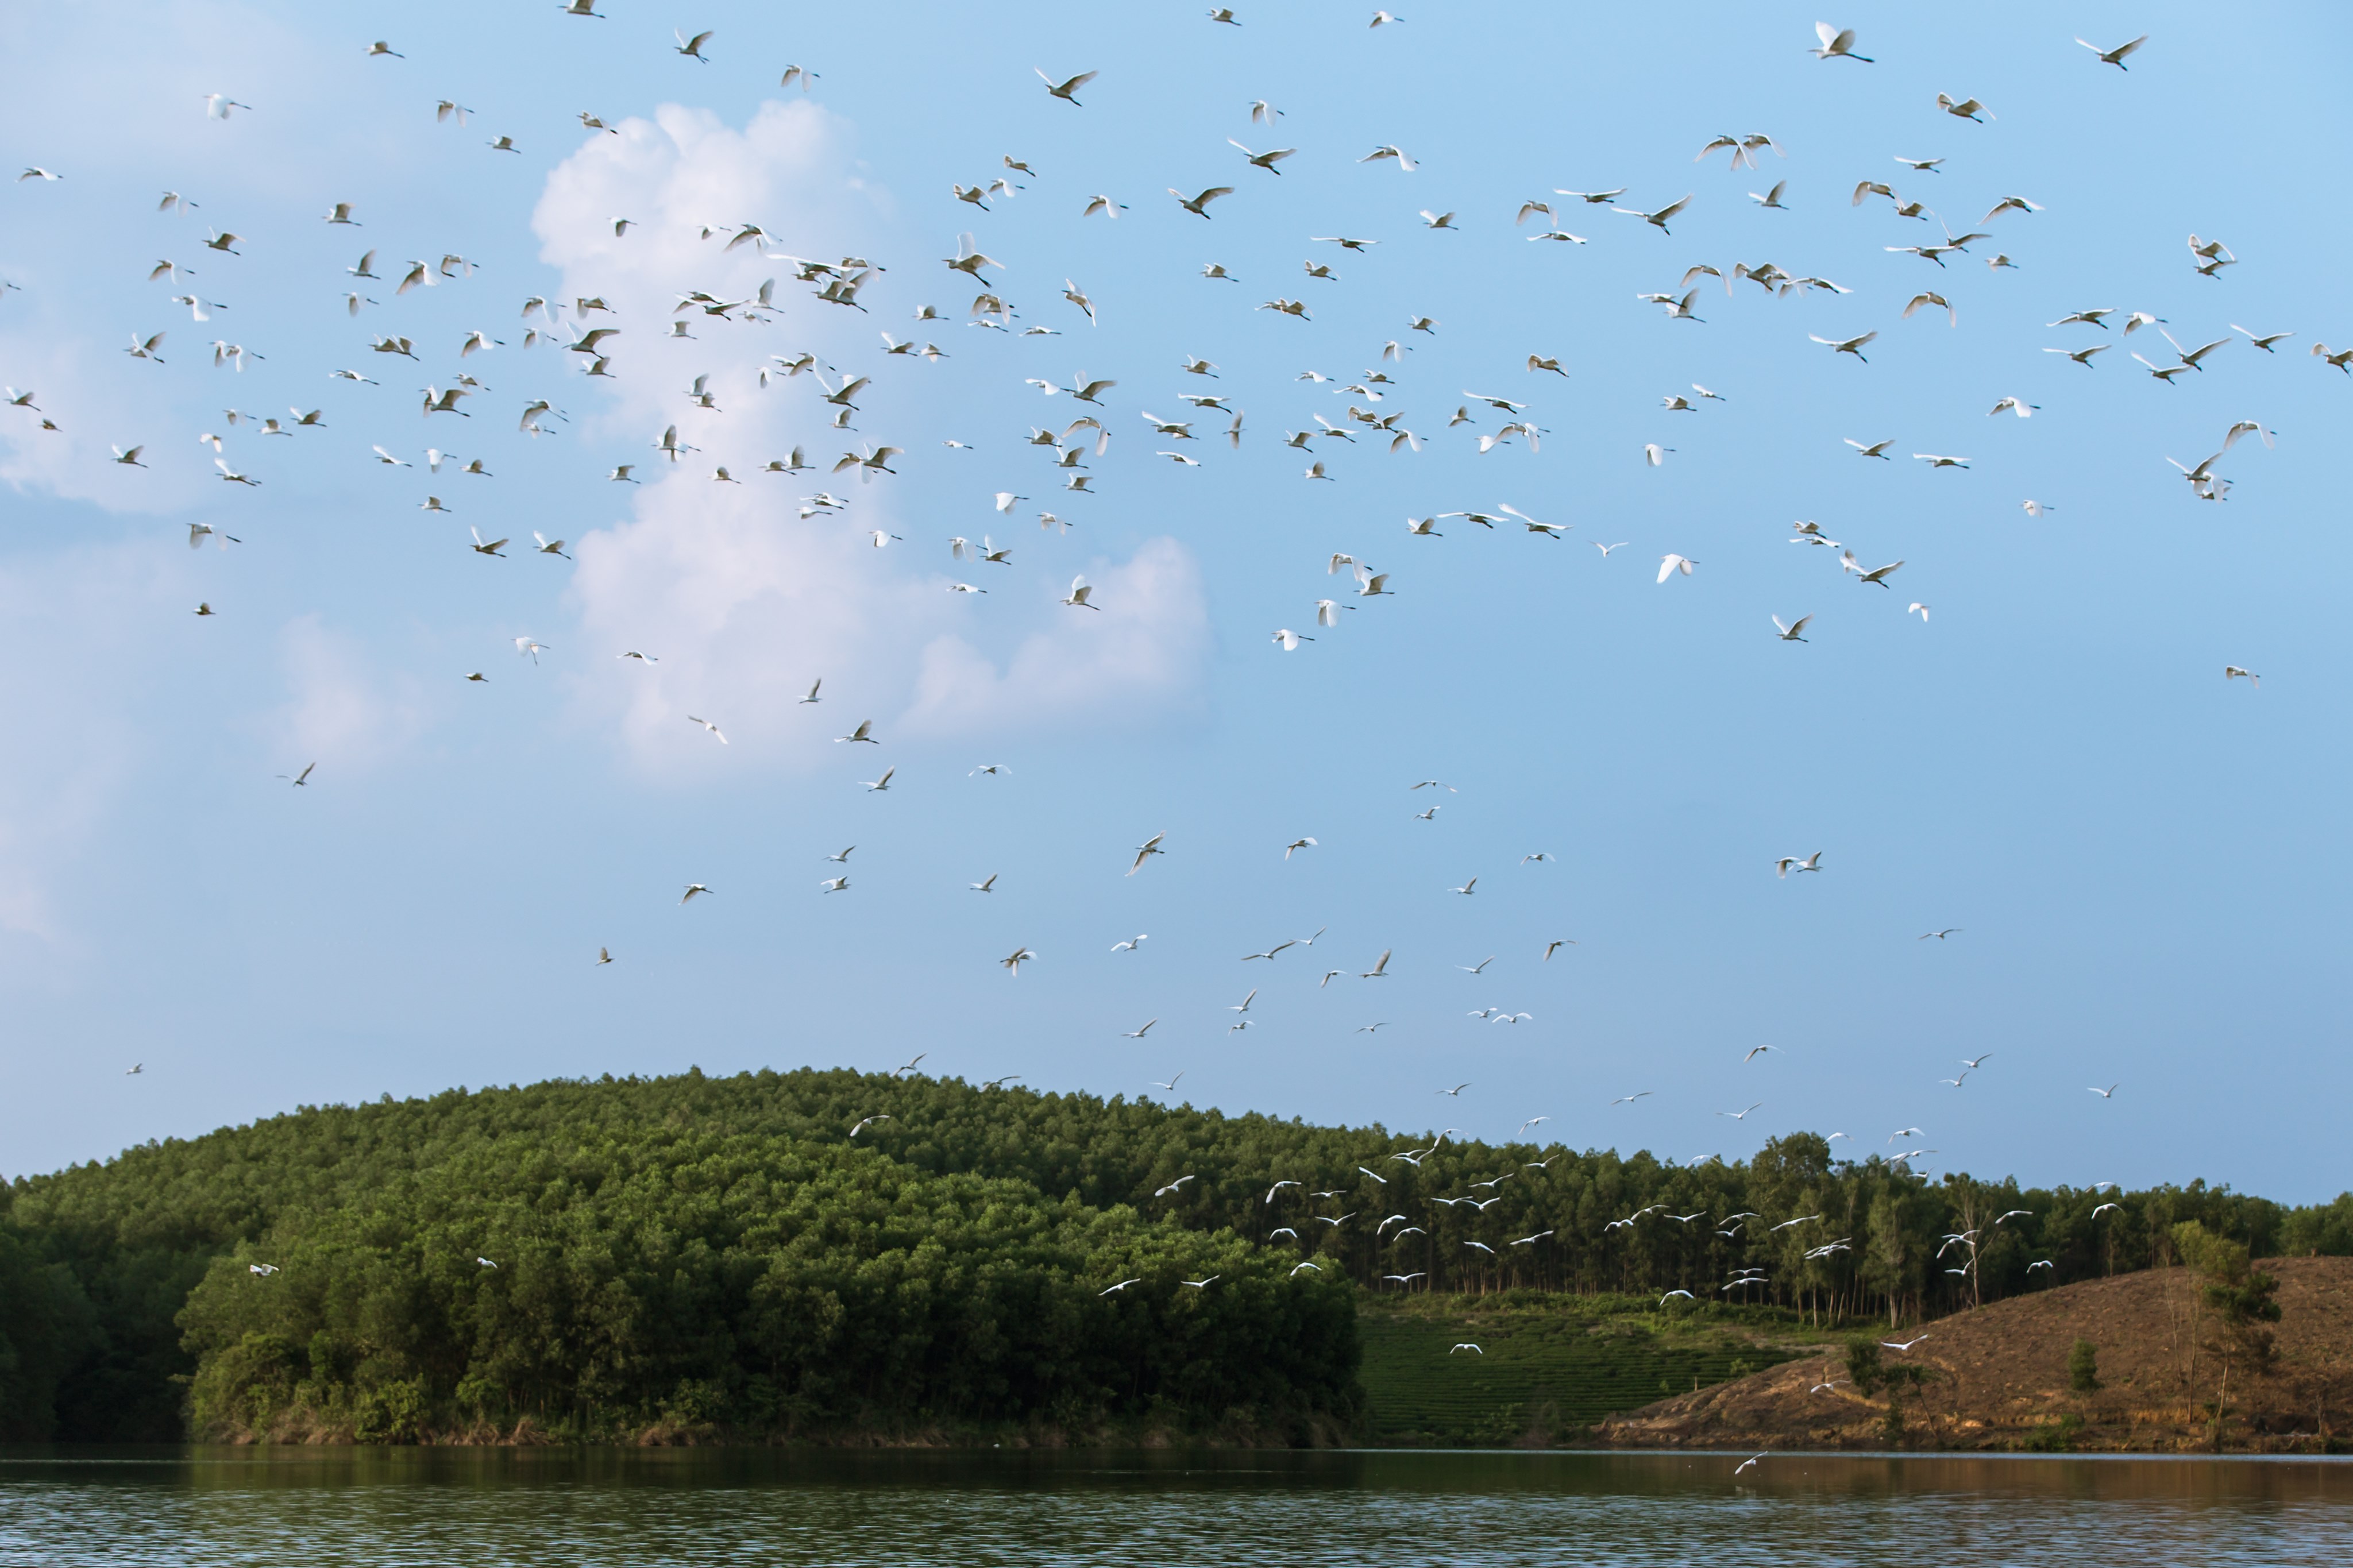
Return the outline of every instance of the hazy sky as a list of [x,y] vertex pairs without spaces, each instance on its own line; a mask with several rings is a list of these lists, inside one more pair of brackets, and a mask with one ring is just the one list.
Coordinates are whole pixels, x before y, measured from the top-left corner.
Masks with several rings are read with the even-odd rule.
[[[1812,58],[1812,10],[1420,5],[1376,30],[1368,5],[1244,4],[1232,28],[1194,5],[820,8],[608,0],[594,21],[533,5],[169,6],[128,29],[102,7],[19,8],[0,132],[8,163],[57,173],[0,187],[1,375],[38,408],[0,408],[0,616],[14,650],[0,699],[0,1170],[23,1173],[306,1104],[549,1077],[841,1063],[1133,1095],[1170,1076],[1195,1104],[1504,1137],[1530,1116],[1570,1144],[1738,1156],[1776,1132],[1926,1131],[1926,1167],[2060,1182],[2217,1179],[2299,1201],[2337,1192],[2346,1066],[2348,646],[2340,450],[2353,382],[2307,352],[2352,342],[2334,147],[2351,24],[2338,7],[2118,6],[1845,9],[1873,64]],[[530,296],[607,300],[611,379],[526,329]],[[1082,495],[1027,437],[1085,412],[1113,433]],[[781,254],[877,264],[853,310],[820,303],[740,225]],[[1696,283],[1695,323],[1635,298],[1767,261],[1851,292]],[[754,378],[800,352],[871,382],[840,433],[812,376]],[[974,283],[941,264],[972,231],[1015,331],[968,325]],[[2243,418],[2279,433],[2222,458],[2227,500],[2201,502],[2180,478]],[[1416,539],[1405,519],[1506,504],[1572,529],[1563,540],[1451,518]],[[1153,434],[1190,392],[1246,411],[1239,451],[1206,410],[1189,444]],[[1670,233],[1551,192],[1620,187],[1644,210],[1694,195]],[[1357,405],[1421,436],[1281,443]],[[742,300],[775,279],[772,321],[675,316],[684,292]],[[1789,531],[1803,518],[1894,578],[1871,587]],[[953,198],[1011,155],[1035,169],[985,213]],[[1477,448],[1506,419],[1467,393],[1524,401],[1544,440]],[[905,449],[871,484],[824,470],[860,441]],[[1758,132],[1782,149],[1734,174],[1708,139]],[[1981,238],[1942,266],[1884,247],[1932,243],[1942,223]],[[483,384],[459,417],[417,409],[462,371]],[[1115,377],[1098,409],[1024,384]],[[1388,574],[1391,596],[1359,599],[1335,551]],[[951,559],[951,536],[1013,543],[1009,565]],[[1534,196],[1589,244],[1535,243]],[[2077,46],[2150,34],[2124,72]],[[2193,271],[2193,231],[2238,258],[2215,279]],[[2135,310],[2210,356],[2167,385],[2175,350]],[[1101,72],[1071,106],[1033,72]],[[1164,193],[1224,184],[1206,222]],[[1864,363],[1809,342],[1878,331]],[[280,439],[226,412],[322,421]],[[703,65],[675,53],[671,29],[713,29]],[[1298,150],[1271,175],[1227,142]],[[939,360],[884,354],[881,333],[938,345]],[[1983,100],[1985,124],[1940,113],[1936,93]],[[1775,858],[1820,852],[1820,874],[1776,878]],[[396,295],[413,259],[459,273]],[[756,473],[801,444],[817,472]],[[1864,178],[1934,209],[1907,221]],[[1084,573],[1101,613],[1056,603]],[[197,521],[243,542],[189,551]]]

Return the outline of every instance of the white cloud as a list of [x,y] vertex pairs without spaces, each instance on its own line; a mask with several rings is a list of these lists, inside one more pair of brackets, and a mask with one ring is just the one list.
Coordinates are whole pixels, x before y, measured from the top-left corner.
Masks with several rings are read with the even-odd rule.
[[[987,597],[948,593],[946,575],[912,574],[905,543],[879,550],[836,521],[802,521],[750,490],[679,475],[648,489],[635,520],[581,540],[573,587],[592,670],[583,693],[591,712],[617,716],[619,739],[642,765],[665,773],[717,764],[716,743],[686,723],[689,713],[717,722],[729,739],[729,755],[804,766],[831,752],[830,740],[864,717],[914,737],[1001,733],[1068,722],[1145,724],[1191,706],[1208,642],[1206,608],[1197,563],[1173,539],[1148,541],[1127,563],[1092,569],[1100,612],[1060,606],[1029,579],[994,582]],[[823,703],[807,707],[799,700],[821,679]],[[630,649],[655,656],[653,665],[617,657]],[[1034,608],[1024,613],[1023,591],[1036,591]]]
[[[805,767],[861,717],[908,733],[945,737],[1074,721],[1145,720],[1187,704],[1206,648],[1206,615],[1197,565],[1173,540],[1152,541],[1126,563],[1097,563],[1099,613],[1055,605],[1061,585],[986,566],[987,596],[948,594],[944,531],[893,521],[902,479],[853,487],[851,515],[799,519],[795,501],[813,483],[755,471],[798,443],[819,454],[840,447],[807,379],[757,389],[754,373],[768,355],[789,347],[855,365],[875,357],[871,318],[806,304],[807,288],[749,243],[732,252],[703,228],[760,222],[774,249],[822,259],[883,251],[891,234],[888,199],[857,176],[850,126],[817,105],[765,103],[739,132],[707,111],[669,106],[589,140],[551,174],[533,219],[544,260],[564,269],[565,296],[600,295],[617,312],[594,322],[620,325],[607,423],[642,441],[670,423],[700,453],[676,464],[649,461],[632,520],[576,540],[573,592],[592,669],[580,690],[593,722],[607,722],[638,765],[666,774],[744,760]],[[786,327],[685,314],[698,338],[680,342],[661,336],[687,289],[742,300],[776,278]],[[723,414],[691,409],[677,394],[707,373]],[[684,721],[690,712],[718,723],[730,741],[726,752]],[[881,551],[869,542],[875,528],[911,536]],[[826,702],[807,708],[797,700],[821,678]],[[928,374],[919,361],[894,360],[892,376]],[[628,648],[657,656],[651,666],[615,658]],[[892,387],[870,392],[880,419]],[[721,462],[744,483],[713,482]],[[616,216],[639,226],[614,237]]]
[[[55,312],[44,312],[20,331],[0,333],[0,355],[17,391],[32,390],[39,412],[8,407],[0,426],[0,483],[89,502],[116,513],[171,513],[191,507],[209,488],[221,489],[211,465],[213,453],[195,445],[162,371],[123,355],[121,344],[98,343],[69,329]],[[182,321],[163,345],[167,359],[184,354],[201,362],[210,351]],[[116,449],[140,447],[144,468],[115,463]],[[142,318],[151,332],[169,321]],[[43,428],[45,416],[57,428]]]
[[[773,327],[687,311],[690,340],[667,337],[681,294],[699,289],[733,301],[751,299],[765,280],[788,299],[807,291],[784,264],[765,258],[760,242],[725,248],[739,226],[758,222],[772,250],[828,260],[872,248],[888,206],[854,172],[849,124],[813,103],[770,101],[739,132],[708,110],[664,104],[649,119],[627,119],[611,134],[595,133],[551,174],[533,217],[543,260],[564,270],[563,300],[601,297],[614,310],[592,315],[585,324],[620,327],[621,338],[607,342],[620,376],[606,384],[614,420],[651,429],[674,422],[715,461],[752,462],[755,445],[724,455],[705,437],[723,429],[732,441],[773,435],[786,400],[771,394],[765,416],[753,405],[755,368],[782,346]],[[856,352],[873,344],[870,318],[847,309],[812,332],[797,323],[792,348]],[[702,373],[712,373],[726,418],[681,419],[676,391]],[[807,426],[823,426],[797,395],[789,401]],[[634,226],[616,237],[615,219],[627,217]],[[814,315],[794,299],[795,316]]]
[[[939,584],[913,580],[881,556],[904,556],[903,544],[880,552],[836,520],[797,521],[791,510],[747,487],[723,486],[681,471],[663,478],[640,496],[637,519],[578,541],[573,590],[593,671],[587,690],[591,706],[619,713],[621,739],[640,762],[661,770],[711,761],[714,742],[685,725],[689,712],[719,723],[736,756],[801,755],[838,731],[827,728],[847,705],[871,704],[860,716],[881,717],[907,681],[915,647],[943,623],[951,608]],[[827,702],[806,708],[797,700],[822,679]],[[626,649],[650,654],[658,664],[620,659]]]
[[1208,620],[1198,569],[1192,556],[1172,538],[1147,541],[1128,563],[1091,576],[1100,614],[1075,607],[1059,608],[1055,624],[1025,638],[1001,668],[958,635],[942,635],[925,647],[907,721],[918,733],[965,734],[1050,723],[1142,725],[1193,705],[1208,637]]
[[371,767],[400,753],[423,729],[427,711],[414,677],[378,675],[357,641],[330,629],[313,614],[290,621],[280,635],[280,654],[288,699],[270,714],[264,730],[292,772],[316,761],[345,773]]

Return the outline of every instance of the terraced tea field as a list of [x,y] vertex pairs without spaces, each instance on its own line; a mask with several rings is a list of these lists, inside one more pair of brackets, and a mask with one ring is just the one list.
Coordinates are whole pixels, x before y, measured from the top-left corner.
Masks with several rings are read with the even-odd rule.
[[[1667,1324],[1620,1304],[1569,1299],[1549,1304],[1443,1309],[1365,1307],[1358,1315],[1371,1436],[1382,1444],[1448,1446],[1549,1442],[1613,1414],[1775,1365],[1806,1352],[1788,1329],[1772,1322]],[[1457,1342],[1477,1343],[1480,1352],[1451,1352]]]

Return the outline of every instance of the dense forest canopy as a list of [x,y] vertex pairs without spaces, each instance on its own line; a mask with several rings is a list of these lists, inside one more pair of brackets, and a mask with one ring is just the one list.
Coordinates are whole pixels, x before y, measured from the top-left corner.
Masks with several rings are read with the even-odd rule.
[[2195,1184],[2137,1192],[2032,1189],[1953,1174],[1933,1182],[1876,1155],[1841,1160],[1816,1135],[1777,1138],[1749,1162],[1692,1164],[1524,1143],[1494,1145],[915,1078],[804,1070],[734,1077],[557,1082],[298,1112],[9,1184],[0,1201],[0,1436],[85,1439],[264,1436],[396,1440],[498,1436],[780,1437],[973,1430],[1000,1423],[1079,1433],[1124,1420],[1293,1441],[1344,1432],[1356,1413],[1355,1304],[1357,1290],[1692,1292],[1696,1299],[1775,1301],[1821,1317],[1913,1321],[1989,1299],[2172,1260],[2174,1226],[2189,1220],[2252,1251],[2353,1253],[2353,1195],[2300,1209]]

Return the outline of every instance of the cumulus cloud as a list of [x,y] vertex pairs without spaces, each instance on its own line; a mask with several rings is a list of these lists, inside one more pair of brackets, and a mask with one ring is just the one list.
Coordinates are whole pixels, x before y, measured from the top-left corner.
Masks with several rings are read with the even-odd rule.
[[[580,612],[584,647],[612,653],[584,688],[593,706],[619,715],[618,737],[639,760],[663,771],[710,761],[711,741],[684,725],[689,712],[719,723],[737,753],[764,759],[806,753],[841,703],[871,703],[879,718],[905,683],[918,641],[938,626],[948,606],[938,581],[923,584],[880,558],[884,554],[835,521],[805,522],[756,493],[681,474],[648,488],[632,520],[578,541],[573,594]],[[797,700],[818,679],[832,705],[805,707]],[[649,654],[657,663],[621,659],[628,649]]]
[[[880,550],[834,521],[804,522],[751,493],[681,475],[647,491],[633,520],[581,540],[573,587],[586,647],[614,650],[581,688],[592,712],[612,715],[628,751],[657,772],[691,771],[717,762],[712,742],[683,721],[689,713],[719,722],[735,756],[804,765],[830,752],[829,740],[867,716],[911,736],[1001,734],[1073,720],[1143,721],[1187,707],[1207,647],[1207,616],[1197,563],[1175,540],[1151,540],[1127,563],[1093,568],[1099,613],[1060,606],[1032,579],[994,582],[989,596],[949,594],[946,576],[911,568],[904,543]],[[817,708],[799,701],[817,680],[826,683]],[[654,655],[654,664],[618,658],[628,649]]]
[[[769,258],[763,249],[831,261],[874,247],[888,219],[888,204],[856,174],[848,123],[806,100],[765,103],[739,131],[709,110],[670,105],[594,135],[551,174],[533,217],[543,260],[564,270],[563,298],[599,297],[614,309],[582,322],[622,329],[610,349],[628,374],[607,385],[612,419],[659,426],[676,416],[675,390],[697,374],[713,373],[735,438],[774,433],[780,398],[763,412],[751,400],[757,367],[779,348],[775,329],[688,310],[689,340],[668,337],[680,294],[697,289],[726,300],[749,300],[767,280],[789,297],[801,291],[787,266]],[[797,307],[793,347],[836,353],[873,342],[871,321],[855,310],[839,310],[838,323]],[[738,227],[757,222],[768,238],[727,248]],[[616,236],[615,219],[628,219],[632,226]]]
[[[196,503],[208,479],[220,488],[210,464],[213,454],[178,434],[187,426],[170,389],[153,366],[128,360],[118,345],[100,344],[47,311],[18,331],[0,332],[0,356],[16,390],[34,392],[39,412],[9,408],[0,426],[0,482],[20,489],[37,489],[120,513],[171,513]],[[113,462],[117,450],[142,446],[143,469]],[[210,351],[199,341],[174,347],[177,332],[164,352],[202,357]],[[57,428],[44,428],[45,416]]]
[[369,768],[398,754],[422,730],[427,717],[421,693],[413,677],[380,674],[356,641],[326,626],[314,614],[290,622],[280,635],[280,661],[288,696],[271,713],[263,727],[293,769],[313,761],[330,762],[341,772]]
[[[1151,541],[1128,560],[1093,564],[1100,613],[1055,605],[1063,583],[980,566],[988,595],[950,595],[944,529],[901,521],[902,478],[859,486],[759,473],[762,464],[799,446],[825,455],[842,448],[808,378],[758,387],[756,369],[782,349],[850,366],[876,361],[872,318],[806,302],[807,287],[756,243],[724,248],[733,225],[759,222],[770,250],[817,258],[887,255],[893,234],[889,199],[858,176],[853,127],[814,103],[766,103],[738,131],[707,111],[669,106],[589,140],[551,175],[533,218],[545,260],[564,269],[565,296],[598,295],[616,310],[590,321],[621,326],[605,424],[643,440],[673,423],[693,455],[644,466],[629,519],[576,540],[573,594],[583,645],[600,651],[578,689],[586,711],[649,772],[687,776],[721,763],[723,752],[684,721],[689,713],[717,721],[730,741],[724,761],[807,766],[861,717],[911,736],[944,737],[1179,711],[1190,700],[1206,648],[1206,613],[1197,564],[1173,540]],[[672,311],[681,293],[698,288],[724,300],[746,300],[774,279],[785,325]],[[860,401],[879,430],[924,363],[895,358]],[[844,487],[852,500],[847,514],[799,517],[797,497],[820,481]],[[677,393],[705,374],[723,413],[690,408]],[[798,699],[821,678],[826,703],[811,709]],[[691,322],[689,341],[663,336],[673,319]],[[878,551],[872,531],[911,536]],[[655,656],[659,664],[613,658],[629,648]],[[742,484],[714,479],[721,464]],[[637,225],[616,237],[615,217]]]
[[942,635],[924,647],[907,720],[916,732],[945,735],[992,732],[1044,722],[1144,723],[1192,705],[1208,639],[1207,612],[1197,563],[1175,540],[1164,537],[1146,542],[1129,562],[1092,577],[1099,615],[1075,607],[1060,608],[1055,623],[1028,636],[1000,667],[958,635]]

